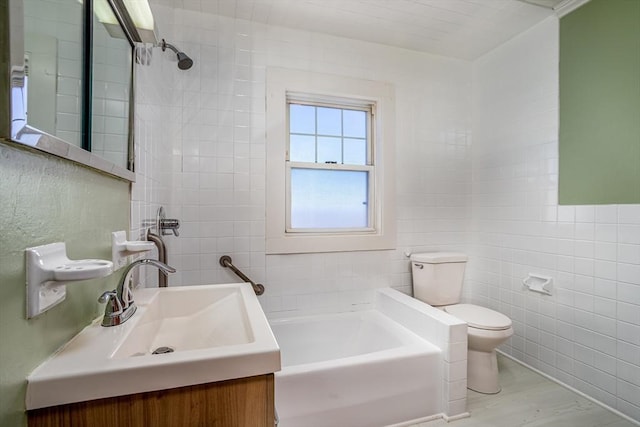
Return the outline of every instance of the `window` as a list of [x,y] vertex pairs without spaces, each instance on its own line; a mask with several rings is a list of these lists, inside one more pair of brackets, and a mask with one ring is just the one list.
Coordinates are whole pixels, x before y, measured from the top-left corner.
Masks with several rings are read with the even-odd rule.
[[287,165],[287,232],[331,232],[337,230],[346,230],[366,232],[372,231],[372,209],[375,199],[372,193],[374,178],[374,165],[372,159],[370,122],[372,114],[372,106],[368,104],[360,108],[303,103],[290,96],[288,103],[289,143]]
[[359,250],[392,249],[395,244],[393,145],[393,88],[388,84],[344,77],[278,69],[269,69],[267,75],[267,253],[291,253]]

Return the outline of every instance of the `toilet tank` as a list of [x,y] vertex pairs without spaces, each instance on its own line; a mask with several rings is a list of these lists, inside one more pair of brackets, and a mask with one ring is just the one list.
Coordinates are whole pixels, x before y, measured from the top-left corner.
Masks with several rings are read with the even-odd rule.
[[462,289],[465,266],[468,258],[466,254],[449,252],[431,252],[427,253],[418,253],[412,254],[410,258],[412,267],[413,285],[414,297],[433,306],[438,306],[456,304],[460,302]]

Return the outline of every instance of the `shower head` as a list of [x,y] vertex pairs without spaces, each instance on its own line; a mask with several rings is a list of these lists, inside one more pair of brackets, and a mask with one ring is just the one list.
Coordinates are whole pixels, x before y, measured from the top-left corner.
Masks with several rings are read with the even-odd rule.
[[177,52],[178,63],[178,67],[179,69],[184,70],[191,68],[193,64],[193,60],[189,57],[183,52]]
[[176,54],[178,62],[178,68],[182,70],[186,70],[191,68],[193,64],[193,60],[185,53],[179,50],[174,46],[168,43],[163,39],[162,40],[161,47],[163,52],[168,48]]

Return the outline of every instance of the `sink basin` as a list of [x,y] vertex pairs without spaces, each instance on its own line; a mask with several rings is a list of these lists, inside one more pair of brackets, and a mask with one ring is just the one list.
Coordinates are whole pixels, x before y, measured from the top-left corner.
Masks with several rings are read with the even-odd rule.
[[187,288],[172,292],[157,292],[148,304],[144,313],[132,330],[113,354],[114,358],[141,356],[156,356],[152,353],[160,348],[168,349],[169,352],[211,348],[223,346],[253,343],[254,338],[246,308],[239,287],[210,287],[191,289]]
[[113,327],[101,327],[99,317],[29,375],[26,398],[27,409],[32,409],[103,398],[186,386],[271,373],[280,370],[280,350],[250,283],[143,289],[134,291],[134,299],[139,309],[125,324]]

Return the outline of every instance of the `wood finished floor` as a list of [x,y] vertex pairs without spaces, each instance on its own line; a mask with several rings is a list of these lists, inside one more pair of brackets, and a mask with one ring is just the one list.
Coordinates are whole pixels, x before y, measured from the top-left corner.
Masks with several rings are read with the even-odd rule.
[[504,356],[498,354],[498,359],[502,391],[495,395],[485,395],[468,390],[468,411],[472,414],[469,418],[448,422],[441,419],[417,424],[411,427],[471,427],[539,427],[543,426],[564,427],[631,427],[636,425],[599,406],[577,394],[557,384]]

